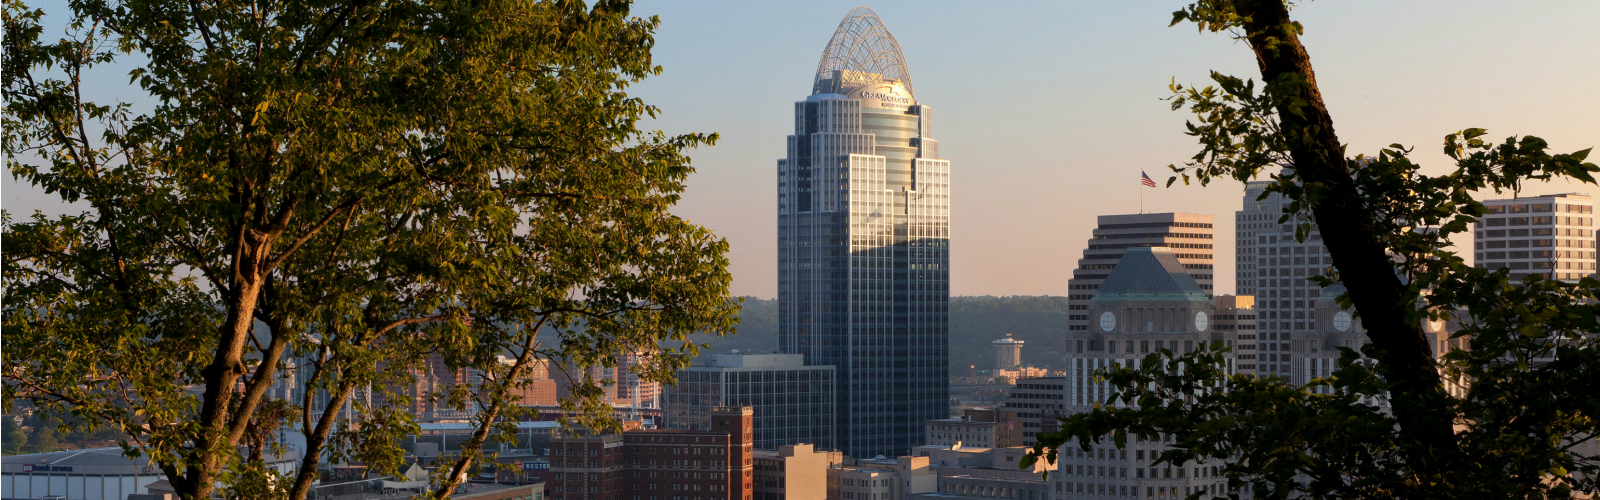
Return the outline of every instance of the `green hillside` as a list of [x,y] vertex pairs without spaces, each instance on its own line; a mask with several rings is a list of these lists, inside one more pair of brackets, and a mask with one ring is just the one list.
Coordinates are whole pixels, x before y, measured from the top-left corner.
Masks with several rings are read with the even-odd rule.
[[[1023,355],[1024,363],[1044,367],[1060,367],[1067,310],[1066,298],[1057,296],[981,296],[977,297],[952,297],[950,305],[950,359],[952,374],[958,376],[968,372],[968,367],[975,365],[979,371],[993,368],[994,358],[991,342],[1011,332],[1014,338],[1027,342]],[[708,352],[724,353],[736,348],[743,352],[775,352],[777,345],[777,301],[745,297],[737,335],[718,339],[702,336],[695,341],[711,344]]]

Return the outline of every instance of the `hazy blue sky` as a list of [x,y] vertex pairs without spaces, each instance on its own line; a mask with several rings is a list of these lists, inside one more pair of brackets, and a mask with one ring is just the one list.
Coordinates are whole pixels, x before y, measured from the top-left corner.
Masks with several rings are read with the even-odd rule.
[[[1198,149],[1182,131],[1187,114],[1169,111],[1167,86],[1171,81],[1204,83],[1211,68],[1240,76],[1256,76],[1250,49],[1220,34],[1198,34],[1192,25],[1167,28],[1171,13],[1184,2],[879,2],[871,4],[905,51],[919,102],[934,107],[934,134],[952,165],[952,295],[1066,294],[1066,282],[1099,214],[1138,212],[1140,169],[1165,184],[1165,165],[1180,162]],[[1416,158],[1437,170],[1447,166],[1439,144],[1444,134],[1468,127],[1486,127],[1492,136],[1538,134],[1564,153],[1600,143],[1600,2],[1374,1],[1310,1],[1292,12],[1306,26],[1305,40],[1341,138],[1352,152],[1371,152],[1392,142],[1416,146]],[[637,12],[662,17],[654,55],[666,71],[633,90],[665,112],[653,125],[669,132],[719,132],[721,144],[693,153],[698,172],[677,212],[711,228],[731,242],[735,294],[775,296],[775,164],[792,129],[792,103],[808,95],[819,56],[840,20],[856,2],[642,2]],[[1149,189],[1145,209],[1216,214],[1218,293],[1233,292],[1232,214],[1241,204],[1242,186],[1227,182],[1206,188]],[[1600,190],[1564,184],[1530,187],[1532,193]]]
[[[918,100],[935,108],[934,135],[953,166],[952,293],[958,295],[1061,294],[1098,214],[1137,212],[1140,169],[1164,183],[1166,164],[1181,162],[1197,149],[1182,131],[1186,114],[1169,111],[1165,98],[1169,81],[1204,83],[1211,68],[1240,76],[1256,75],[1249,49],[1219,34],[1197,34],[1192,25],[1165,26],[1182,2],[922,2],[871,3],[906,52]],[[1467,127],[1487,127],[1492,135],[1539,134],[1564,153],[1600,143],[1600,2],[1378,1],[1314,1],[1294,10],[1341,136],[1353,152],[1370,152],[1391,142],[1417,146],[1416,158],[1440,170],[1446,165],[1438,147],[1442,135]],[[670,132],[719,132],[721,144],[692,153],[698,170],[678,211],[731,241],[735,294],[775,296],[775,163],[792,128],[792,103],[808,95],[819,55],[838,23],[855,4],[825,1],[781,2],[646,1],[635,12],[662,17],[654,55],[666,71],[631,90],[664,110],[662,117],[649,125]],[[1217,291],[1233,291],[1232,213],[1240,205],[1240,185],[1218,184],[1208,188],[1151,189],[1145,192],[1146,210],[1215,213]],[[3,203],[12,213],[61,210],[41,194],[19,186],[6,176]],[[1598,190],[1564,184],[1530,187],[1529,194]],[[127,79],[114,74],[104,85],[124,85]]]

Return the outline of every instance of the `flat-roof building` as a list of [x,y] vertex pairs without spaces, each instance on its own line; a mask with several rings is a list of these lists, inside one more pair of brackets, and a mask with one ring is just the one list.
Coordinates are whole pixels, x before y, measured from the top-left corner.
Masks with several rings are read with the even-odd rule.
[[834,366],[807,366],[801,354],[711,354],[700,357],[693,365],[678,372],[678,384],[665,387],[663,406],[667,428],[708,430],[713,408],[747,406],[754,410],[755,447],[759,449],[778,449],[785,445],[807,443],[820,450],[836,449],[837,374]]
[[1489,212],[1476,225],[1474,233],[1474,261],[1476,267],[1491,269],[1508,269],[1512,282],[1518,282],[1526,275],[1537,274],[1549,279],[1576,281],[1596,272],[1596,238],[1594,228],[1594,201],[1589,195],[1571,193],[1530,197],[1482,200]]

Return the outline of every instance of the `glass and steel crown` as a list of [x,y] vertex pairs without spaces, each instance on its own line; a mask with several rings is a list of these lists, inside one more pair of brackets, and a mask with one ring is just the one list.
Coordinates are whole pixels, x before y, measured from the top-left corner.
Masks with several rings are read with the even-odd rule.
[[[914,96],[908,68],[900,46],[875,12],[866,7],[857,7],[848,13],[839,26],[824,51],[815,76],[813,94],[828,92],[846,94],[867,85],[888,81],[897,81]],[[841,75],[838,82],[833,81],[836,70]]]

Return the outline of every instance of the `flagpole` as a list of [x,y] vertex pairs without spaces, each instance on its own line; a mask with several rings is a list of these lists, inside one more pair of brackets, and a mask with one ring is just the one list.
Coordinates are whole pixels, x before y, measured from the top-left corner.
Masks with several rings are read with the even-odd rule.
[[1143,190],[1145,186],[1142,182],[1142,177],[1141,182],[1139,190],[1140,196],[1140,214],[1144,214],[1143,201]]

